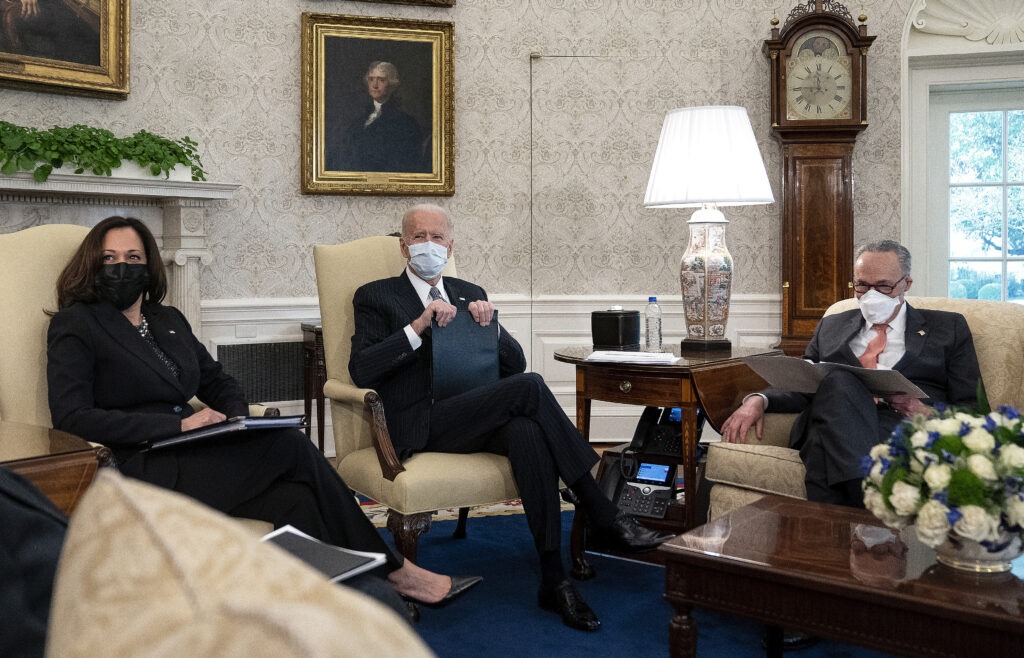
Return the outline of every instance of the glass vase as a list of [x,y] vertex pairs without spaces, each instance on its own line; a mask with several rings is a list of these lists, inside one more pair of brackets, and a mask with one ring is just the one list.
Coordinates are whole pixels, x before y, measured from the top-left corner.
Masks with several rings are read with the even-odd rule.
[[976,541],[964,538],[951,533],[942,544],[936,547],[936,559],[940,563],[953,568],[974,573],[1004,573],[1012,568],[1011,562],[1022,554],[1022,541],[1020,533],[1001,531],[999,540],[987,546]]

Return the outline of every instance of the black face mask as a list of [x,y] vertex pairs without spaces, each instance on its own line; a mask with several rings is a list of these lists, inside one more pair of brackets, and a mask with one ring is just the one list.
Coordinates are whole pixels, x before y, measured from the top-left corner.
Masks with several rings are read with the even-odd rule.
[[97,296],[102,300],[110,303],[115,306],[118,310],[123,311],[132,305],[144,291],[150,280],[147,264],[131,264],[121,263],[103,265],[95,278],[95,288]]

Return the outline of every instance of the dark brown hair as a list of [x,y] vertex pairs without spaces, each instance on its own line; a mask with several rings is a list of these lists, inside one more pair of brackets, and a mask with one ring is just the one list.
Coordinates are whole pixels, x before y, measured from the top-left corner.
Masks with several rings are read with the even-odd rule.
[[58,309],[64,309],[77,302],[95,302],[98,298],[95,291],[95,277],[102,267],[103,243],[108,230],[119,228],[133,228],[143,242],[150,278],[144,293],[144,300],[159,302],[163,300],[167,291],[167,281],[165,269],[158,245],[153,235],[146,225],[136,218],[113,216],[103,220],[91,229],[56,281]]

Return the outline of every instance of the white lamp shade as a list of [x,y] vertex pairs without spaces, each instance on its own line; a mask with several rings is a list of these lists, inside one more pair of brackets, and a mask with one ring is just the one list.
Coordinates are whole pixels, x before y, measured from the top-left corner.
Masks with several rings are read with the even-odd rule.
[[745,108],[736,106],[709,106],[670,110],[665,119],[653,163],[644,201],[645,207],[690,207],[712,204],[720,206],[745,205],[774,203],[774,199],[760,152]]

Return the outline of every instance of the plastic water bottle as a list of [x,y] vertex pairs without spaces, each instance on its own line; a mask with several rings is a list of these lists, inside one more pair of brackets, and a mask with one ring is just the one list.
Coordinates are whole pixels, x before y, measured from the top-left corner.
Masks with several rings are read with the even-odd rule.
[[645,310],[646,351],[651,352],[660,352],[662,348],[662,333],[661,329],[662,319],[662,313],[655,296],[650,296],[648,305]]

